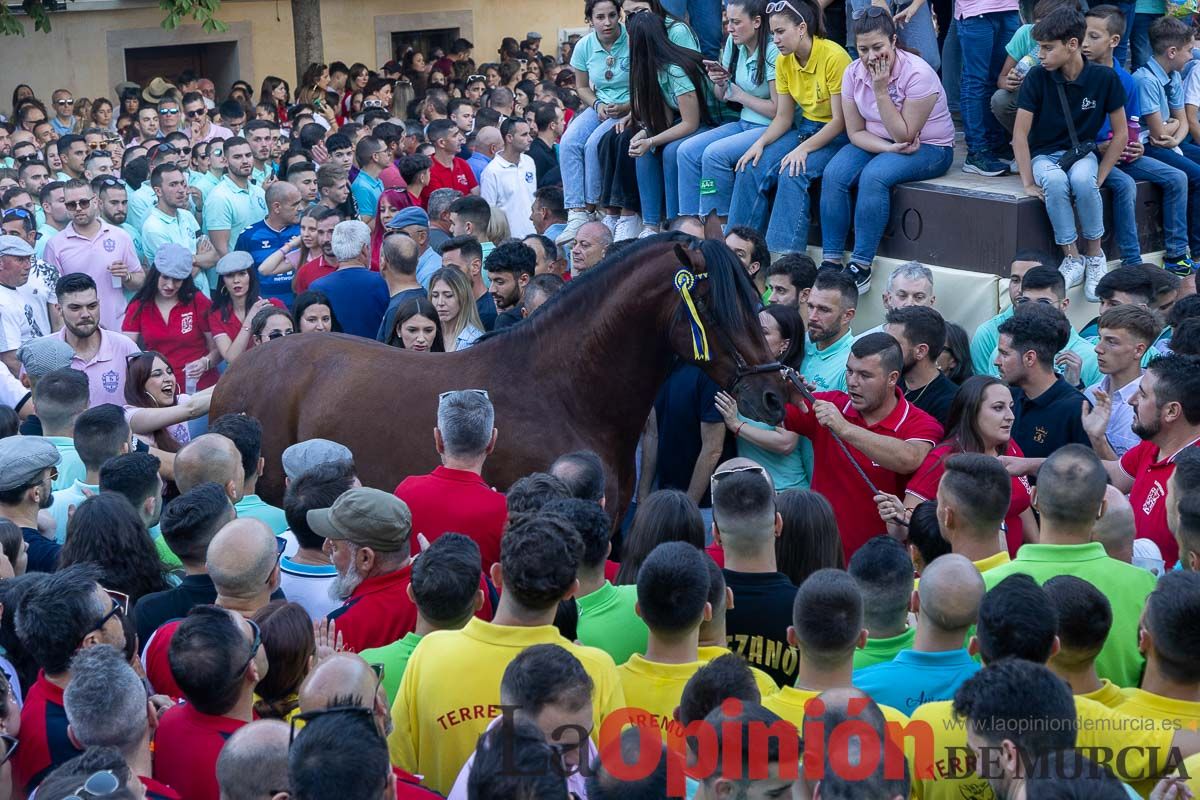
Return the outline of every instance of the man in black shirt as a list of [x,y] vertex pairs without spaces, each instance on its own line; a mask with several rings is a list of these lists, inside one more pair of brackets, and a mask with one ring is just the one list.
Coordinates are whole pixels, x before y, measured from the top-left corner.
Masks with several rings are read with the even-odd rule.
[[1015,419],[1011,436],[1027,459],[1043,459],[1065,444],[1080,443],[1090,447],[1090,440],[1082,425],[1081,411],[1086,401],[1081,392],[1055,373],[1053,366],[1055,355],[1065,347],[1071,332],[1070,325],[1062,311],[1050,305],[1034,301],[1027,301],[1017,306],[1015,314],[999,326],[999,344],[995,363],[1003,380],[1009,385],[1013,396]]
[[0,517],[18,526],[27,545],[28,572],[55,572],[61,546],[38,531],[38,510],[50,507],[53,501],[52,482],[57,476],[57,466],[62,459],[57,447],[48,440],[39,436],[11,436],[0,440]]
[[486,267],[491,279],[489,290],[499,312],[493,330],[501,330],[517,323],[522,320],[521,305],[525,288],[534,275],[537,257],[532,248],[522,242],[510,241],[499,245],[486,258]]
[[535,103],[534,110],[534,123],[536,127],[536,134],[528,153],[535,163],[538,187],[562,183],[555,146],[564,131],[564,113],[562,107],[554,103]]
[[776,569],[775,543],[782,529],[782,519],[776,510],[774,489],[765,470],[747,459],[734,459],[719,466],[712,476],[714,542],[723,549],[726,581],[736,600],[726,615],[726,636],[729,648],[744,657],[749,664],[766,672],[780,685],[789,686],[795,683],[798,657],[788,642],[788,628],[792,623],[792,607],[797,588]]
[[906,400],[932,416],[946,429],[949,408],[959,388],[940,372],[935,361],[945,345],[945,323],[940,313],[930,307],[915,305],[892,309],[887,313],[884,331],[894,337],[900,344],[903,354],[902,389]]

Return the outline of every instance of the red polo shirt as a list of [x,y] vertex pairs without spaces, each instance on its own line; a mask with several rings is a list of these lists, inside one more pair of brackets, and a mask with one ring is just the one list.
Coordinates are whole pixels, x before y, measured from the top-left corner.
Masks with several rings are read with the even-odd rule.
[[298,269],[293,280],[293,289],[297,295],[308,290],[314,281],[336,272],[336,265],[326,263],[323,254],[307,262]]
[[430,172],[430,181],[420,196],[421,206],[426,207],[431,194],[438,189],[447,188],[456,189],[465,195],[471,193],[478,183],[468,163],[460,158],[454,156],[451,167],[445,167],[433,157]]
[[[190,303],[177,302],[170,310],[165,320],[154,302],[130,304],[122,323],[123,332],[140,334],[142,349],[155,350],[163,354],[174,372],[177,383],[182,386],[186,380],[184,368],[186,364],[208,355],[209,351],[205,336],[209,331],[208,313],[211,303],[203,294],[197,292]],[[214,366],[199,379],[198,388],[204,389],[215,384],[219,374]]]
[[395,495],[407,504],[412,514],[412,532],[410,539],[414,556],[420,552],[417,534],[423,533],[430,544],[446,532],[462,533],[475,541],[480,549],[483,569],[486,573],[500,559],[500,543],[507,517],[505,496],[492,488],[476,473],[439,466],[430,474],[405,478],[395,489]]
[[[1137,537],[1152,539],[1160,549],[1167,569],[1172,569],[1178,559],[1178,544],[1167,523],[1166,506],[1167,484],[1175,468],[1174,460],[1178,452],[1160,460],[1158,446],[1149,441],[1143,441],[1125,453],[1119,461],[1120,469],[1134,481],[1129,497],[1133,510]],[[1190,443],[1187,447],[1196,446],[1200,438]]]
[[20,744],[13,757],[13,784],[28,796],[50,771],[82,753],[72,743],[67,735],[68,722],[64,707],[64,690],[48,681],[40,669],[36,681],[26,694],[21,712]]
[[150,800],[182,800],[181,795],[170,787],[157,781],[152,778],[144,776],[139,776],[139,779],[145,788],[146,792],[146,797]]
[[[208,328],[214,337],[219,334],[226,334],[232,343],[240,333],[243,323],[232,309],[228,309],[229,315],[227,320],[222,318],[221,313],[210,310],[207,316]],[[286,306],[278,298],[264,298],[278,308],[286,310]],[[249,337],[245,349],[251,349],[254,345],[253,337]]]
[[[886,532],[886,525],[881,518],[870,491],[826,428],[818,423],[813,412],[803,413],[795,406],[787,405],[785,427],[811,440],[813,446],[815,467],[811,488],[824,496],[834,508],[847,564],[857,548],[870,538]],[[909,403],[897,388],[897,405],[885,419],[868,426],[851,403],[849,395],[841,391],[817,392],[814,397],[835,404],[851,424],[866,428],[874,433],[904,441],[920,441],[935,444],[942,439],[942,427],[933,417]],[[851,454],[880,491],[903,497],[910,474],[898,474],[880,467],[859,451],[850,448]]]
[[222,748],[230,736],[246,723],[241,720],[199,713],[191,704],[184,703],[168,709],[160,719],[155,739],[153,779],[171,787],[186,800],[219,800],[220,793],[216,775],[216,763]]

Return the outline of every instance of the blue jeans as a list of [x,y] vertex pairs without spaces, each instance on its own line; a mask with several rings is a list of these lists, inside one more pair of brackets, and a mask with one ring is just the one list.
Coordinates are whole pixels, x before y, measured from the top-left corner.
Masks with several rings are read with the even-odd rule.
[[1020,24],[1019,14],[1015,11],[989,13],[956,20],[957,35],[961,48],[962,67],[960,97],[960,110],[968,152],[974,154],[989,152],[1003,145],[1009,137],[991,112],[990,99],[1007,54],[1005,48]]
[[[678,150],[689,139],[704,132],[707,128],[702,128],[687,137],[673,141],[661,148],[657,148],[635,159],[637,179],[643,222],[647,225],[661,225],[663,221],[672,219],[679,215],[679,179]],[[662,216],[665,196],[666,216]]]
[[[762,231],[767,228],[770,199],[778,184],[781,160],[802,140],[813,136],[823,128],[825,123],[815,122],[798,116],[794,131],[789,131],[771,144],[764,148],[764,152],[757,165],[748,167],[736,176],[733,195],[728,218],[728,227],[743,225]],[[844,140],[839,146],[849,140],[843,135],[839,138]]]
[[714,209],[719,216],[728,216],[735,179],[734,167],[741,156],[754,143],[766,127],[759,124],[735,121],[690,137],[678,150],[679,188],[679,215],[703,216]]
[[[925,2],[915,14],[909,23],[898,30],[897,37],[901,45],[915,52],[936,71],[941,67],[941,58],[937,36],[934,30],[930,2]],[[848,16],[870,5],[871,0],[847,0],[846,4]],[[852,55],[856,53],[854,46],[854,25],[852,19],[847,22],[847,45]],[[907,4],[901,4],[900,11]]]
[[[1128,164],[1118,164],[1104,184],[1113,193],[1113,226],[1123,264],[1136,264],[1142,262],[1136,224],[1136,180],[1146,180],[1160,187],[1163,195],[1163,218],[1165,255],[1174,257],[1185,255],[1187,251],[1189,229],[1200,237],[1200,225],[1189,225],[1188,179],[1185,173],[1161,161],[1144,156]],[[1189,210],[1191,216],[1200,220],[1200,207]]]
[[1130,41],[1132,36],[1135,18],[1135,7],[1137,3],[1133,0],[1128,0],[1114,3],[1124,16],[1126,23],[1126,29],[1119,43],[1113,50],[1114,63],[1118,64],[1130,71],[1128,61],[1130,50]]
[[1033,181],[1043,189],[1046,210],[1051,222],[1056,244],[1063,246],[1074,244],[1080,236],[1076,226],[1076,213],[1078,213],[1083,238],[1087,240],[1100,240],[1104,235],[1103,206],[1097,183],[1098,161],[1094,153],[1079,159],[1066,173],[1057,162],[1065,151],[1058,151],[1052,154],[1035,156],[1032,161]]
[[577,209],[597,202],[601,193],[602,177],[597,148],[600,138],[616,124],[616,120],[601,121],[595,111],[589,108],[575,116],[560,140],[559,155],[561,174],[564,190],[564,208]]
[[[874,154],[850,144],[841,148],[825,168],[820,202],[823,260],[841,263],[851,222],[855,231],[855,246],[851,257],[854,263],[868,265],[872,263],[890,216],[890,194],[892,187],[899,183],[931,179],[945,174],[953,161],[953,147],[921,144],[916,152],[910,154],[888,153]],[[850,191],[856,184],[858,188],[857,202],[852,209]]]
[[961,113],[960,105],[961,91],[962,56],[959,40],[956,20],[950,20],[949,28],[942,47],[942,82],[945,90],[948,108],[952,113],[957,112]]
[[813,182],[821,177],[834,157],[850,140],[843,132],[828,144],[807,156],[804,172],[795,176],[779,173],[779,161],[775,165],[776,180],[778,185],[766,235],[768,249],[773,252],[805,252],[808,245],[808,237],[811,218],[811,200],[810,191]]
[[1157,14],[1135,13],[1133,17],[1132,28],[1129,45],[1131,49],[1132,63],[1131,69],[1135,70],[1143,65],[1153,57],[1153,52],[1150,44],[1149,35],[1150,26],[1162,16]]
[[663,0],[662,5],[669,15],[681,20],[686,19],[698,38],[702,54],[709,59],[718,59],[720,54],[723,41],[722,20],[722,0]]
[[[1184,173],[1187,179],[1188,189],[1188,236],[1193,256],[1200,255],[1200,147],[1188,141],[1180,145],[1183,155],[1170,150],[1150,145],[1146,147],[1145,158],[1151,158],[1166,164]],[[1168,250],[1167,255],[1179,254]]]

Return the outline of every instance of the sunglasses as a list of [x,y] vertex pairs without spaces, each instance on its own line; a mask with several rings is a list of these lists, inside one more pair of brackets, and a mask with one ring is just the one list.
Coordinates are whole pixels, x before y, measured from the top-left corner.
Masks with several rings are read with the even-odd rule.
[[85,200],[65,201],[64,206],[69,210],[82,210],[91,206],[92,200],[90,199]]
[[252,630],[253,636],[249,656],[244,665],[238,670],[236,674],[240,675],[244,673],[253,662],[262,644],[261,628],[253,619],[246,619]]
[[120,781],[112,770],[104,770],[93,774],[78,788],[63,800],[85,800],[85,796],[94,798],[99,797],[105,797],[116,793],[121,787]]
[[17,749],[19,742],[17,737],[7,734],[0,734],[0,741],[4,742],[5,746],[5,754],[0,760],[0,765],[7,763],[13,756]]
[[95,624],[91,630],[102,630],[106,623],[112,618],[119,614],[127,614],[129,602],[129,595],[113,590],[105,590],[109,597],[113,607]]
[[99,179],[98,183],[101,188],[107,188],[119,186],[123,187],[124,186],[123,182],[118,179],[111,176],[106,176]]
[[161,108],[158,110],[160,115],[175,115],[179,114],[179,108]]
[[773,14],[788,9],[795,13],[803,19],[803,16],[791,3],[786,0],[778,0],[775,2],[771,2],[766,5],[765,10],[766,14]]
[[866,8],[854,12],[852,16],[853,20],[858,21],[867,18],[878,18],[884,16],[890,16],[888,10],[881,7],[872,5]]
[[290,721],[289,748],[294,741],[298,722],[306,724],[327,714],[348,713],[362,716],[373,721],[374,713],[371,707],[342,705],[319,709],[294,715]]
[[441,393],[438,395],[439,404],[444,401],[452,395],[460,393],[468,393],[479,396],[485,399],[490,400],[487,390],[481,389],[463,389],[459,390],[453,390]]
[[714,473],[710,479],[710,486],[714,488],[719,481],[730,475],[747,472],[755,473],[761,475],[765,478],[768,474],[765,468],[759,465],[746,465],[744,466],[734,467]]
[[1035,299],[1022,295],[1016,299],[1016,304],[1021,305],[1030,302],[1034,302],[1045,305],[1054,305],[1054,302],[1048,298],[1039,298]]
[[102,149],[93,149],[89,157],[106,157],[111,158],[112,154],[110,151]]
[[72,99],[64,98],[54,101],[56,105],[61,106],[69,106],[73,105],[75,101]]
[[202,109],[194,109],[194,110],[185,112],[186,117],[190,119],[195,119],[207,115],[206,109],[200,108]]
[[15,208],[4,211],[2,215],[3,221],[9,221],[13,219],[18,219],[27,220],[32,219],[32,215],[26,209],[20,208]]
[[275,340],[283,337],[289,335],[296,333],[294,330],[290,331],[281,331],[277,330],[272,332],[266,337],[270,340]]
[[477,81],[486,81],[486,75],[474,74],[476,75],[469,75],[467,78],[467,84]]

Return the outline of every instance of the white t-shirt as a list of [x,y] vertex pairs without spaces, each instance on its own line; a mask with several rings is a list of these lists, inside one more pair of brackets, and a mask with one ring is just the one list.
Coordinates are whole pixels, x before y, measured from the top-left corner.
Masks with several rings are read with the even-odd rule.
[[536,183],[536,166],[529,154],[522,154],[518,164],[507,161],[499,152],[481,173],[480,188],[483,199],[490,205],[504,210],[512,237],[520,239],[536,233],[530,218]]

